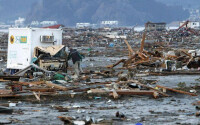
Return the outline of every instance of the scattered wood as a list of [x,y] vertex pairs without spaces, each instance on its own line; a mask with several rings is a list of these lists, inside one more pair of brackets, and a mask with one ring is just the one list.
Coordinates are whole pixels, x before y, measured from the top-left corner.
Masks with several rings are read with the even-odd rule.
[[111,84],[113,82],[117,82],[115,81],[110,81],[108,82],[100,82],[88,83],[86,84],[89,85],[98,84],[98,85]]
[[158,98],[159,94],[158,92],[154,92],[153,94],[154,98]]
[[156,87],[161,88],[167,90],[168,90],[179,93],[188,95],[193,96],[198,96],[195,94],[191,93],[180,90],[178,90],[166,87],[158,85],[156,85]]
[[132,48],[128,42],[127,40],[124,40],[128,48],[129,52],[129,56],[132,56],[134,52]]
[[115,90],[113,90],[112,94],[114,98],[115,99],[119,98],[119,96]]
[[59,106],[54,106],[54,108],[58,110],[60,112],[68,112],[69,111],[67,107]]
[[9,94],[13,93],[12,92],[11,90],[1,89],[0,90],[0,95]]
[[151,95],[155,97],[154,94],[155,91],[148,90],[150,91],[146,90],[116,90],[117,94],[120,95]]
[[169,95],[158,90],[154,88],[143,84],[136,80],[130,80],[127,82],[132,82],[143,87],[150,89],[157,92],[161,95],[167,97],[169,97]]
[[120,60],[114,64],[106,66],[106,68],[113,68],[121,63],[125,61],[125,59],[122,59]]
[[89,93],[93,93],[100,94],[109,93],[111,91],[107,91],[102,89],[91,89],[87,92]]
[[34,95],[39,102],[40,100],[40,91],[38,95],[34,92],[33,93]]
[[130,57],[130,58],[125,61],[124,62],[123,68],[124,67],[128,66],[128,64],[130,64],[134,58],[137,58],[135,57],[139,54],[134,54],[134,55]]
[[187,56],[190,56],[188,57],[192,58],[192,55],[188,53],[183,50],[180,51]]
[[58,116],[58,118],[66,124],[70,124],[68,125],[73,124],[73,121],[71,120],[75,120],[71,117],[63,116]]
[[0,82],[8,82],[12,80],[8,80],[0,79]]
[[3,94],[5,95],[0,95],[0,98],[11,98],[20,97],[21,95],[8,94]]
[[143,52],[144,48],[144,44],[146,35],[146,30],[143,34],[141,42],[140,52]]
[[68,89],[69,88],[59,85],[55,84],[49,81],[44,82],[46,83],[46,85],[52,88],[59,89],[57,90],[67,91]]
[[20,77],[21,76],[10,76],[2,75],[4,76],[0,76],[0,79],[12,81],[19,81]]
[[23,90],[28,90],[36,92],[55,92],[55,89],[49,88],[28,88]]
[[33,82],[13,82],[15,83],[26,86],[31,85],[40,85],[46,83],[43,81],[37,81]]

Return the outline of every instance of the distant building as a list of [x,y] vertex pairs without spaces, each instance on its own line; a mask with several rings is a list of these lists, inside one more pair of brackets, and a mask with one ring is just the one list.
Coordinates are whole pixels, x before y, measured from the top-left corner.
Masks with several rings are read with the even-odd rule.
[[57,21],[44,21],[40,22],[40,25],[45,26],[49,26],[58,24],[57,23]]
[[85,23],[76,23],[76,28],[96,28],[97,26],[97,24]]
[[160,22],[162,23],[157,23],[147,22],[145,25],[145,29],[148,31],[161,31],[166,29],[166,23]]
[[[186,27],[191,28],[195,29],[200,27],[200,22],[194,21],[190,21],[186,24],[188,25],[183,26],[185,27],[188,26]],[[180,22],[180,26],[181,26],[186,22],[184,21],[182,22]]]
[[119,22],[117,21],[102,21],[101,24],[101,26],[106,27],[118,27]]
[[25,18],[23,18],[19,17],[16,21],[15,19],[15,26],[20,27],[20,26],[24,26]]
[[89,23],[76,23],[76,28],[87,28],[91,26],[91,24]]
[[38,21],[32,21],[31,24],[31,26],[39,26],[40,24],[40,22]]

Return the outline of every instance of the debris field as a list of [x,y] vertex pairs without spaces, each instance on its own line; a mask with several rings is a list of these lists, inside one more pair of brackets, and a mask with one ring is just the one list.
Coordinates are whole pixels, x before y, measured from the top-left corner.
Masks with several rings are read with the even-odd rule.
[[[181,27],[177,30],[149,31],[138,32],[131,28],[106,28],[92,29],[86,28],[82,29],[68,28],[63,28],[63,45],[59,46],[40,47],[36,47],[34,53],[36,60],[29,66],[11,75],[6,71],[6,58],[2,55],[0,78],[0,124],[79,124],[77,125],[86,124],[109,124],[139,124],[147,125],[166,124],[179,124],[196,125],[200,124],[200,94],[200,51],[199,46],[200,39],[199,30],[189,29]],[[83,71],[80,76],[76,77],[72,62],[67,60],[67,55],[61,54],[65,51],[65,47],[71,48],[75,48],[85,56],[81,63]]]

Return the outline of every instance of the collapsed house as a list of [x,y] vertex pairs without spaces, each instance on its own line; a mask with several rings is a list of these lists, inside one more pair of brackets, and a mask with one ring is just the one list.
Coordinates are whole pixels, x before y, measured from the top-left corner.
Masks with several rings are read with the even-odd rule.
[[65,50],[65,46],[63,45],[61,45],[59,46],[40,47],[36,47],[34,50],[34,63],[38,65],[41,68],[52,71],[57,71],[61,70],[65,72],[66,72],[67,66],[67,54]]

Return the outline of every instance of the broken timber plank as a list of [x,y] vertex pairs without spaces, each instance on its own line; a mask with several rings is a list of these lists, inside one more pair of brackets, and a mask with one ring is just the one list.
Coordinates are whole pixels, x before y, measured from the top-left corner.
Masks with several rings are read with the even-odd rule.
[[34,95],[39,102],[40,100],[40,93],[37,95],[34,91],[33,93]]
[[149,60],[140,60],[136,62],[135,61],[134,65],[138,65],[143,63],[147,63],[151,61]]
[[188,53],[183,50],[180,51],[187,56],[190,56],[188,57],[192,58],[192,55]]
[[92,93],[101,94],[105,94],[111,92],[109,91],[108,91],[100,89],[92,89],[88,90],[88,93]]
[[134,52],[132,48],[129,44],[127,40],[124,40],[128,48],[129,52],[129,56],[132,56]]
[[148,90],[150,91],[144,90],[116,90],[116,93],[119,95],[151,95],[155,97],[156,99],[158,95],[158,93],[157,95],[155,91]]
[[126,61],[124,60],[126,59],[122,59],[120,60],[116,63],[111,65],[106,66],[106,68],[113,68],[118,65],[122,62]]
[[19,97],[22,95],[15,95],[11,94],[7,94],[5,95],[0,95],[0,98],[5,98],[12,97],[10,98]]
[[146,35],[146,30],[143,34],[141,42],[140,52],[143,52],[144,48],[144,44]]
[[0,82],[8,82],[12,80],[8,80],[0,79]]
[[57,90],[67,91],[69,89],[67,87],[55,84],[50,82],[51,81],[46,81],[46,83],[45,81],[46,85],[52,88],[59,89]]
[[130,58],[125,61],[123,67],[129,66],[127,65],[130,64],[132,61],[138,54],[134,54],[134,55],[130,57]]
[[27,86],[28,85],[38,85],[46,83],[43,81],[36,81],[34,82],[15,82],[13,83],[18,83],[18,84]]
[[20,77],[21,76],[0,76],[0,79],[14,81],[19,81]]
[[118,94],[114,89],[112,94],[114,99],[120,98],[119,97],[119,95]]
[[55,89],[49,88],[28,88],[24,90],[28,90],[36,92],[55,92]]
[[166,97],[169,97],[169,95],[158,90],[154,88],[143,84],[136,80],[129,80],[129,82],[132,82],[141,86],[152,90],[157,92],[162,95]]
[[166,87],[158,85],[156,85],[156,87],[161,88],[167,90],[168,90],[179,93],[184,94],[186,94],[192,96],[198,96],[195,94],[191,93],[180,90],[178,90]]

